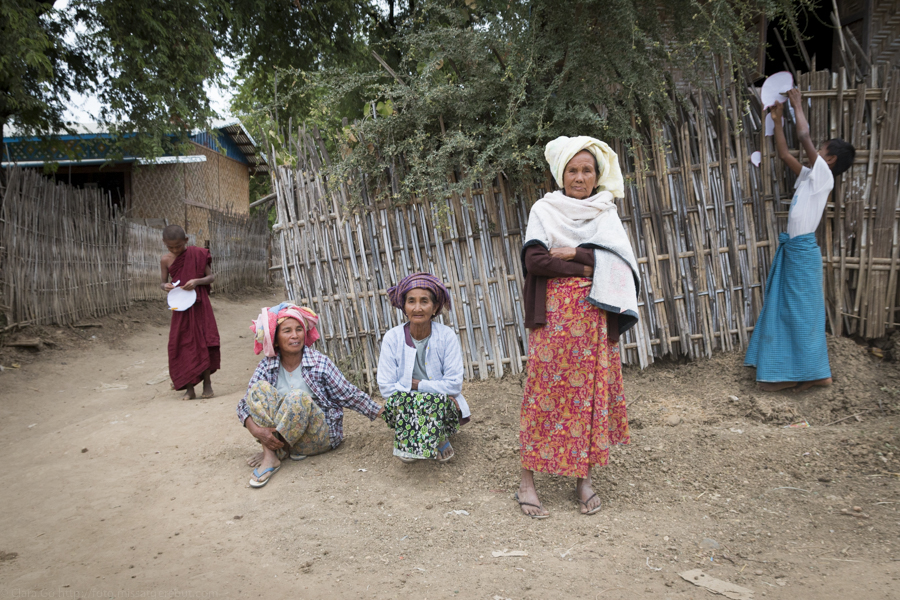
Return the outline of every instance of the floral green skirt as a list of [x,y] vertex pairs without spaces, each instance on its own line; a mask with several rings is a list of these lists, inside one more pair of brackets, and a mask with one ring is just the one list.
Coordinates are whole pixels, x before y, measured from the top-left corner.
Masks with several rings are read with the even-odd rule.
[[438,458],[438,446],[459,430],[460,414],[454,401],[446,395],[422,393],[417,391],[393,393],[385,404],[383,415],[385,421],[395,432],[393,455],[403,458],[424,459]]

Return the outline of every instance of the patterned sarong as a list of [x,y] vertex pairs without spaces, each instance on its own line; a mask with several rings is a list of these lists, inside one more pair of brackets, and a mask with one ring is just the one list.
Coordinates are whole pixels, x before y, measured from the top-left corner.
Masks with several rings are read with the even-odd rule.
[[313,400],[311,396],[298,390],[284,396],[278,393],[273,385],[265,381],[259,381],[252,386],[248,392],[246,399],[250,414],[256,424],[262,427],[275,428],[296,454],[313,455],[328,451],[331,447],[328,425],[323,411]]
[[745,366],[757,367],[756,379],[761,382],[812,381],[831,377],[825,333],[825,315],[822,257],[813,232],[790,239],[787,233],[781,233],[777,250],[767,279],[764,304],[753,332],[745,357]]
[[612,444],[627,444],[630,440],[624,396],[619,347],[607,339],[607,313],[589,303],[590,280],[578,278],[556,278],[548,280],[547,297],[547,324],[530,332],[527,379],[521,412],[520,443],[522,467],[533,471],[585,478],[593,465],[607,465],[609,458],[609,449]]
[[395,437],[393,454],[402,458],[425,459],[436,458],[438,454],[437,446],[459,430],[459,412],[453,400],[442,394],[431,394],[412,391],[409,392],[397,392],[391,395],[384,406],[383,417],[388,426],[395,430]]

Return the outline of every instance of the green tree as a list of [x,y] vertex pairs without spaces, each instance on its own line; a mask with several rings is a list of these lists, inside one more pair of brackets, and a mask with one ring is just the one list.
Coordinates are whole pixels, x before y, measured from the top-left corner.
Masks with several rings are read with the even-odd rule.
[[86,92],[95,81],[95,73],[91,66],[91,61],[78,36],[66,36],[74,30],[72,16],[56,9],[51,1],[0,0],[0,142],[10,126],[27,133],[59,129],[64,126],[63,115],[72,92]]
[[219,79],[224,71],[219,53],[225,48],[231,20],[231,5],[225,0],[156,0],[150,3],[136,3],[125,0],[72,0],[73,17],[87,30],[85,36],[100,81],[95,90],[102,107],[99,118],[113,133],[118,133],[120,150],[134,155],[153,156],[178,151],[178,146],[186,141],[193,130],[207,128],[214,115],[205,86]]
[[103,107],[97,119],[117,136],[118,152],[152,157],[177,150],[192,130],[206,128],[213,115],[205,85],[221,76],[223,68],[219,54],[226,49],[231,22],[231,5],[225,0],[160,0],[143,4],[122,0],[73,0],[58,9],[52,3],[21,0],[0,0],[0,135],[7,124],[26,134],[47,134],[67,128],[63,115],[73,93],[95,93]]
[[[590,135],[600,138],[633,138],[633,116],[639,124],[669,113],[677,100],[672,94],[674,79],[702,84],[739,73],[751,63],[755,34],[747,27],[760,12],[773,19],[792,14],[807,2],[784,0],[584,0],[562,3],[551,0],[422,0],[408,15],[389,44],[400,58],[391,65],[396,77],[385,69],[366,73],[334,71],[314,81],[321,101],[314,110],[330,118],[334,131],[342,115],[331,110],[340,98],[355,92],[382,108],[374,114],[368,109],[345,140],[350,151],[334,170],[335,177],[361,182],[351,174],[358,168],[369,174],[384,173],[389,166],[403,164],[402,189],[393,199],[400,202],[411,194],[445,194],[448,173],[465,169],[458,186],[468,186],[474,179],[502,172],[515,179],[544,169],[543,149],[546,142],[560,135]],[[386,195],[392,189],[371,177],[366,180]],[[717,57],[724,66],[716,69]]]

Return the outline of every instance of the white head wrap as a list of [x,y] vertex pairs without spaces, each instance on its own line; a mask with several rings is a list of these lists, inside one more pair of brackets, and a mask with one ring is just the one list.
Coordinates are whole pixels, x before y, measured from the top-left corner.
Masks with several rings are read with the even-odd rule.
[[583,150],[588,150],[597,160],[599,172],[596,184],[599,191],[609,191],[616,198],[624,198],[624,181],[619,164],[617,154],[604,142],[588,136],[569,137],[561,136],[548,143],[545,150],[545,157],[549,164],[553,176],[560,188],[564,187],[564,174],[566,166],[575,155]]

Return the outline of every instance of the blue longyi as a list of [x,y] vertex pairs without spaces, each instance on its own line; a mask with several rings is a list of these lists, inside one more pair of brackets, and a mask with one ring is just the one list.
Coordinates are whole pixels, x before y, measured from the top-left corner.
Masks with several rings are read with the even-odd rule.
[[823,273],[821,253],[813,233],[790,238],[786,232],[779,235],[779,245],[766,283],[765,300],[745,356],[745,366],[757,367],[756,380],[762,382],[812,381],[831,377],[825,333],[825,310],[823,288]]

